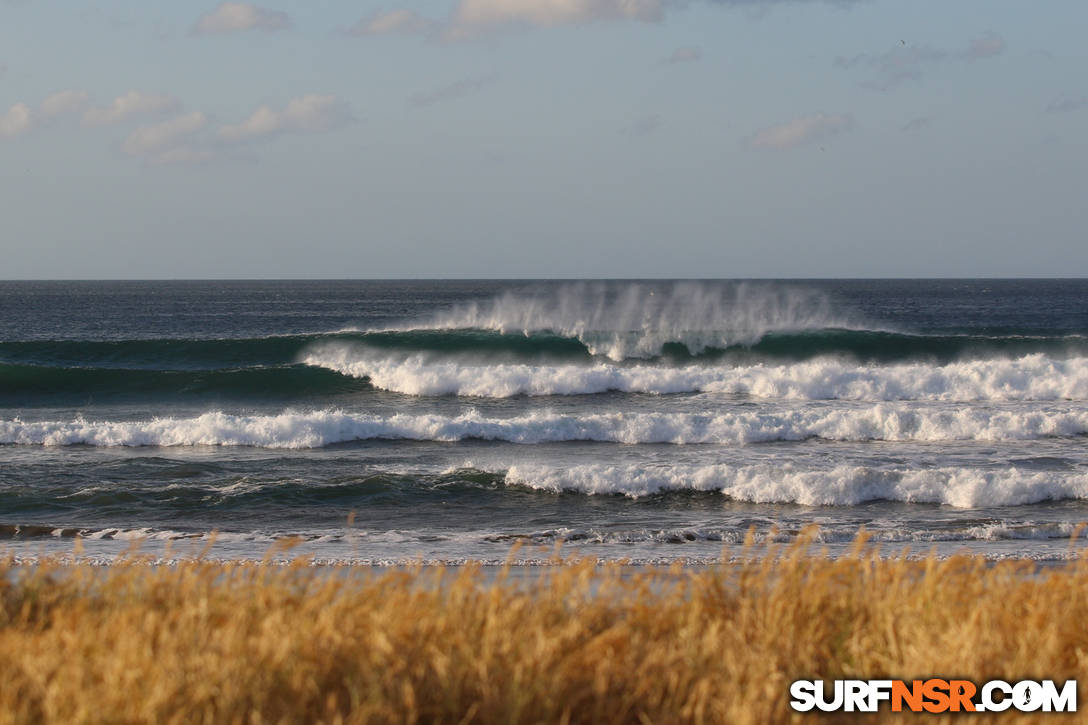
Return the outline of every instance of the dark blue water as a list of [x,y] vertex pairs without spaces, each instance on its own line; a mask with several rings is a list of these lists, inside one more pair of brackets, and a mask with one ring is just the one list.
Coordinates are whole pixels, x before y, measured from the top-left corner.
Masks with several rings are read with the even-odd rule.
[[1055,280],[829,281],[794,282],[499,282],[448,281],[194,282],[0,282],[0,545],[22,557],[71,551],[77,535],[90,555],[105,560],[139,539],[147,551],[200,547],[217,531],[214,555],[257,558],[285,535],[302,538],[302,550],[329,561],[502,560],[513,543],[529,544],[518,556],[531,561],[562,540],[567,549],[608,559],[713,561],[754,527],[761,537],[788,539],[811,523],[834,550],[866,528],[889,549],[977,550],[991,556],[1064,557],[1075,525],[1088,517],[1088,282]]

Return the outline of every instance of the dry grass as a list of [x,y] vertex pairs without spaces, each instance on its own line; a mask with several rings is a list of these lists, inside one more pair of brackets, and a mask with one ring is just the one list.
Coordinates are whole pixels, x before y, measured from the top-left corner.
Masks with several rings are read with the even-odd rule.
[[1079,562],[1037,574],[1026,564],[990,564],[968,557],[937,561],[880,560],[860,544],[854,556],[832,560],[809,556],[801,544],[751,563],[710,570],[648,570],[639,574],[581,561],[544,569],[534,578],[485,580],[478,570],[369,573],[315,569],[300,561],[291,567],[193,562],[169,568],[124,563],[105,570],[82,566],[21,568],[0,562],[0,722],[37,723],[303,722],[660,723],[690,722],[761,723],[803,719],[789,710],[788,684],[796,678],[955,676],[974,680],[1083,677],[1088,656],[1088,563]]

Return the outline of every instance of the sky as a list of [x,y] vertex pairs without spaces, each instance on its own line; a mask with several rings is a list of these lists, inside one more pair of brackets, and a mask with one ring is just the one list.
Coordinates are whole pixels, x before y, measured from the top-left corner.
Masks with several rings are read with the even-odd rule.
[[203,2],[0,0],[0,279],[226,278],[879,277],[1088,276],[1088,4],[1080,0],[416,0]]

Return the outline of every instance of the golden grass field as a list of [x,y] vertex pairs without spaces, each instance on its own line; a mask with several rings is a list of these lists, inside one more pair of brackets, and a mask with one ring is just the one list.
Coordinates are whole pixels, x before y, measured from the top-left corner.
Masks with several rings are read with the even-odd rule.
[[[421,722],[470,723],[762,723],[810,720],[903,720],[898,713],[803,716],[789,710],[789,683],[795,679],[953,676],[979,681],[1078,677],[1082,693],[1088,665],[1088,559],[1037,572],[1027,563],[990,564],[972,557],[917,561],[880,557],[860,540],[852,556],[832,560],[812,554],[804,543],[762,552],[759,559],[715,568],[638,570],[571,559],[523,578],[506,571],[486,576],[477,568],[385,571],[310,567],[304,559],[290,565],[195,562],[152,567],[136,558],[107,568],[53,564],[29,567],[0,562],[0,723],[182,723]],[[1036,715],[1037,720],[1075,721],[1078,715]],[[970,721],[988,721],[989,715],[960,715]],[[1005,722],[1026,718],[1006,713]]]

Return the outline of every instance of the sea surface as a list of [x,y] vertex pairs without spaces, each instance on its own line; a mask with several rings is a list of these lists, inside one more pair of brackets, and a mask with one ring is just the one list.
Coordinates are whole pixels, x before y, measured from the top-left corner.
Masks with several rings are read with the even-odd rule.
[[109,561],[132,546],[165,559],[198,553],[220,558],[261,559],[289,539],[317,561],[378,564],[502,562],[510,555],[520,563],[547,562],[555,551],[629,561],[707,563],[733,555],[751,530],[757,540],[789,541],[811,524],[832,555],[843,552],[863,528],[887,553],[972,551],[989,556],[1060,560],[1085,545],[1078,523],[1088,520],[1088,280],[829,280],[582,282],[452,281],[0,282],[0,550],[24,560],[79,550],[92,561]]

